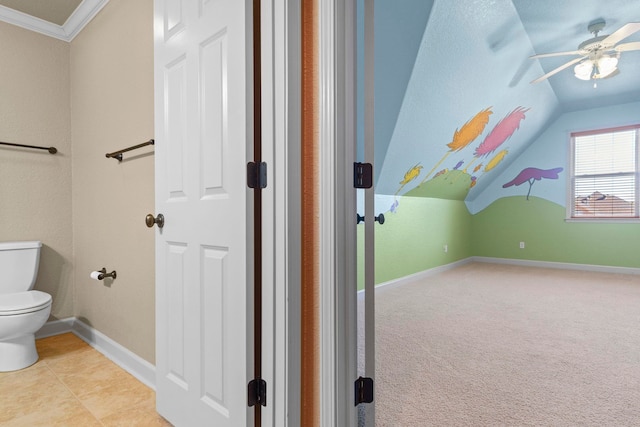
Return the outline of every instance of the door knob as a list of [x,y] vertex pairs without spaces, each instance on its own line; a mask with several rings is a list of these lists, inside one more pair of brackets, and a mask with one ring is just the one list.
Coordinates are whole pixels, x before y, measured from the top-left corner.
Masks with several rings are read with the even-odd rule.
[[[382,225],[385,221],[385,218],[383,214],[381,212],[379,215],[374,217],[374,220],[378,222]],[[366,217],[359,215],[357,212],[357,224],[361,223],[359,222],[364,222],[365,218]]]
[[146,215],[145,220],[147,227],[151,228],[154,224],[158,224],[158,228],[163,228],[164,224],[164,218],[163,214],[159,214],[154,218],[153,214],[150,214]]

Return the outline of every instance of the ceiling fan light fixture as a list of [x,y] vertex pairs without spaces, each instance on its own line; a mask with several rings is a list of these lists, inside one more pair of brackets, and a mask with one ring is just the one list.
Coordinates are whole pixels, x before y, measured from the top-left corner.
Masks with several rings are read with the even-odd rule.
[[574,67],[574,71],[575,75],[578,79],[585,80],[591,80],[593,68],[593,64],[590,60],[586,60],[579,63]]
[[577,50],[537,54],[529,57],[533,59],[569,55],[579,55],[579,56],[547,72],[542,76],[532,80],[531,84],[538,83],[574,65],[573,69],[576,78],[587,81],[594,80],[616,76],[620,72],[616,65],[621,52],[632,51],[640,51],[640,42],[618,43],[626,38],[640,31],[640,22],[631,22],[624,25],[610,35],[599,36],[598,33],[604,28],[605,22],[602,18],[589,24],[588,29],[595,36],[580,43]]
[[617,68],[618,59],[616,57],[610,56],[605,55],[599,59],[597,63],[597,67],[598,71],[597,78],[604,78],[608,76],[614,72]]
[[613,73],[617,70],[618,59],[614,56],[604,55],[597,60],[587,59],[577,64],[574,68],[575,77],[585,81],[605,78]]

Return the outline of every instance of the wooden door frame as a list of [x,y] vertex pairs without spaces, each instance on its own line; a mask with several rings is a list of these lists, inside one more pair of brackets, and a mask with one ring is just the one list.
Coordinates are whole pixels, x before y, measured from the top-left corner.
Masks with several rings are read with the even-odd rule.
[[355,106],[356,74],[356,0],[324,0],[318,2],[318,90],[319,192],[318,197],[319,235],[318,271],[319,277],[319,313],[301,313],[301,216],[315,213],[301,211],[301,99],[301,3],[307,0],[273,0],[262,5],[263,51],[263,159],[268,165],[268,185],[263,191],[263,320],[263,376],[268,382],[268,402],[263,411],[263,426],[298,426],[301,414],[301,324],[305,316],[319,315],[319,426],[357,426],[357,414],[354,402],[354,382],[357,377],[356,278],[356,197],[353,185],[353,166],[356,142]]

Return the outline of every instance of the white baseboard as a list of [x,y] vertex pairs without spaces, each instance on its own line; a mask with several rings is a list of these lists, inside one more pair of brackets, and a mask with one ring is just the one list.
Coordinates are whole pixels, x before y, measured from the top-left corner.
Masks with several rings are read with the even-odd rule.
[[[622,267],[556,262],[515,259],[473,256],[451,263],[436,267],[376,285],[376,292],[385,288],[391,288],[414,282],[445,271],[453,269],[472,262],[489,263],[522,266],[559,269],[600,272],[604,273],[621,274],[629,274],[640,275],[640,268]],[[362,294],[365,290],[360,290],[357,294]]]
[[143,359],[112,339],[90,326],[74,317],[70,318],[48,322],[36,333],[36,338],[38,339],[69,332],[73,333],[143,383],[155,391],[155,366]]
[[523,266],[547,268],[597,272],[617,274],[631,274],[640,275],[640,268],[609,266],[584,264],[568,263],[529,260],[501,258],[484,257],[475,256],[468,259],[475,262],[501,264]]
[[75,319],[74,317],[52,321],[47,322],[41,329],[36,332],[35,337],[37,339],[39,339],[62,334],[72,332],[73,326]]
[[[391,288],[423,279],[433,275],[459,267],[473,261],[472,257],[456,261],[455,262],[435,267],[396,279],[375,285],[376,293],[383,288]],[[360,294],[364,292],[364,289],[357,292]]]

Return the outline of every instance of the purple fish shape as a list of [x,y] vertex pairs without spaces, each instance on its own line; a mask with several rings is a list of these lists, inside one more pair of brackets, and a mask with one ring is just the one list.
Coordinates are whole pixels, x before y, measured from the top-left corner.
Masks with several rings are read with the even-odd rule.
[[527,194],[527,199],[528,201],[532,186],[535,182],[544,179],[542,178],[551,179],[556,179],[560,178],[558,174],[564,169],[561,167],[546,170],[530,167],[522,170],[514,179],[507,183],[503,185],[503,189],[514,185],[519,186],[525,182],[529,182],[529,190]]

